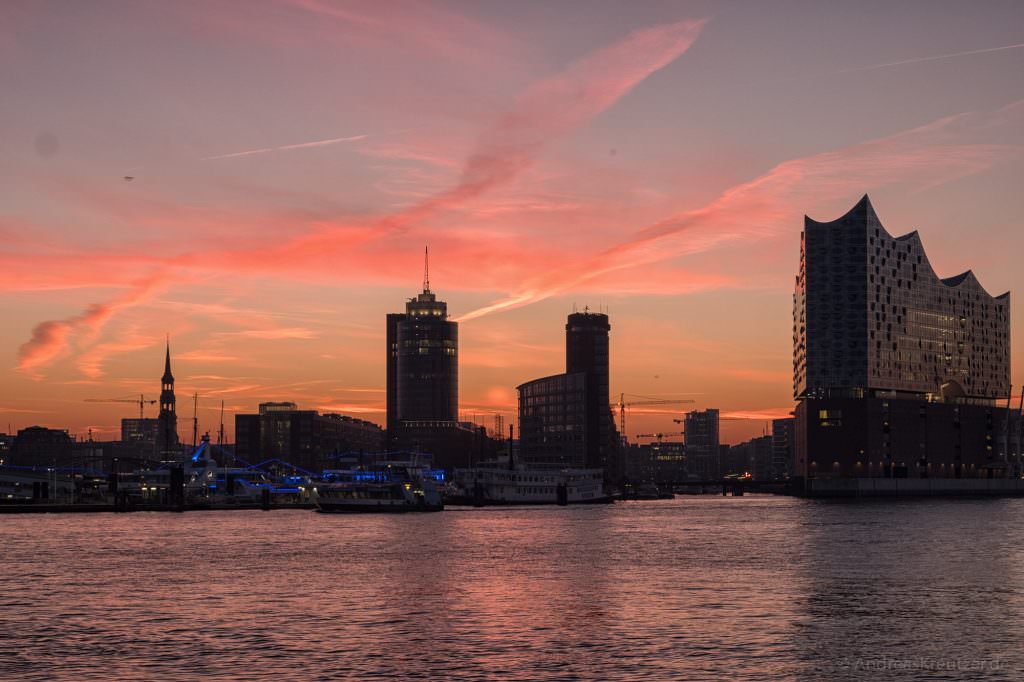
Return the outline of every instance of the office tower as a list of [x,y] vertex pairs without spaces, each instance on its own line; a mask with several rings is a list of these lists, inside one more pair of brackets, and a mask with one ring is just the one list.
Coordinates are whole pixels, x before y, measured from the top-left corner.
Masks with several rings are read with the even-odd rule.
[[587,312],[569,314],[566,326],[566,372],[530,381],[519,386],[520,444],[520,459],[526,466],[606,468],[614,465],[618,439],[609,404],[609,336],[610,326],[607,315]]
[[430,291],[428,270],[425,266],[423,291],[406,302],[405,313],[387,315],[387,424],[390,437],[395,437],[403,427],[444,426],[454,425],[458,420],[458,324],[448,318],[447,304]]
[[570,375],[579,373],[586,376],[584,389],[585,393],[586,432],[585,439],[585,463],[587,467],[595,468],[607,466],[613,436],[614,424],[609,405],[609,339],[610,325],[606,314],[585,311],[569,314],[566,326],[566,373]]
[[459,420],[458,387],[458,324],[448,318],[447,305],[430,290],[428,263],[425,257],[423,291],[414,298],[407,300],[404,313],[387,314],[387,368],[386,372],[387,446],[388,450],[406,450],[432,454],[436,466],[450,470],[457,466],[468,466],[494,455],[500,443],[486,436],[484,428]]
[[715,480],[721,475],[720,448],[720,434],[719,430],[720,416],[718,409],[709,409],[702,411],[691,411],[684,414],[684,425],[687,465],[690,474],[704,481]]

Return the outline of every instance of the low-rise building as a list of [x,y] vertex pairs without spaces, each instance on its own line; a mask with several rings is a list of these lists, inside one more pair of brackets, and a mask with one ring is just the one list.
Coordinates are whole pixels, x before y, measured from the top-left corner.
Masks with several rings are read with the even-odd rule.
[[340,414],[321,414],[314,410],[300,410],[293,402],[270,402],[260,404],[258,414],[237,414],[235,418],[235,457],[253,463],[268,459],[280,459],[312,472],[333,467],[333,456],[356,452],[378,452],[384,449],[384,432],[378,424]]

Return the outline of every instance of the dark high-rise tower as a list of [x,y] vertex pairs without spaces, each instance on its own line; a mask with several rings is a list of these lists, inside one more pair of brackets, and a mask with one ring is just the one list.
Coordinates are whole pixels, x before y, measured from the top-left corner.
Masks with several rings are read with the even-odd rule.
[[618,439],[609,405],[609,336],[610,326],[607,315],[587,312],[570,314],[566,326],[566,373],[533,380],[519,386],[520,458],[529,467],[576,468],[604,468],[608,479],[616,479],[620,474],[620,463],[616,457]]
[[610,445],[614,438],[612,431],[613,424],[609,404],[609,336],[610,326],[607,314],[586,311],[569,314],[566,326],[566,374],[582,373],[586,375],[586,412],[589,416],[586,425],[586,467],[602,467],[607,464]]
[[174,378],[170,367],[169,340],[166,347],[165,368],[161,381],[160,410],[158,420],[158,433],[157,448],[159,454],[163,460],[177,459],[179,442],[177,430],[176,405],[174,390]]
[[387,314],[387,421],[389,437],[393,440],[402,427],[454,426],[458,419],[458,324],[448,319],[447,304],[430,291],[428,268],[425,260],[423,292],[407,301],[405,313]]

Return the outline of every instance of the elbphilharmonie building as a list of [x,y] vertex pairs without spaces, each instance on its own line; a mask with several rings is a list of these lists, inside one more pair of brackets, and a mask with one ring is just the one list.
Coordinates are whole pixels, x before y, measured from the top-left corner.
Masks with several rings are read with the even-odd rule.
[[793,358],[794,395],[797,400],[796,472],[805,477],[1002,477],[1008,475],[1020,453],[1020,437],[1009,428],[1008,400],[1010,389],[1010,294],[990,295],[971,271],[943,279],[932,269],[917,231],[894,238],[882,225],[866,195],[847,214],[828,223],[806,218],[802,235],[800,265],[794,293]]

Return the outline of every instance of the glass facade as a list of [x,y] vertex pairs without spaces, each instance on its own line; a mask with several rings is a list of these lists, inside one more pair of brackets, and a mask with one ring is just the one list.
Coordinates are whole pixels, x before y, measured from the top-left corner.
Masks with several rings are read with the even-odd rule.
[[453,425],[458,419],[458,324],[448,319],[446,303],[438,300],[432,292],[426,290],[407,302],[405,314],[388,314],[387,319],[387,343],[388,349],[387,388],[388,428],[395,434],[402,422],[442,422]]
[[1009,293],[994,298],[985,291],[971,271],[941,280],[931,267],[917,231],[896,238],[885,231],[866,196],[850,212],[833,222],[820,223],[806,217],[794,301],[794,392],[796,397],[823,397],[843,389],[850,395],[891,391],[943,398],[990,400],[1006,396],[1009,390]]
[[520,442],[520,460],[528,467],[549,466],[559,468],[571,467],[578,468],[586,466],[586,450],[587,414],[586,403],[588,375],[580,372],[571,374],[561,374],[537,379],[519,386]]

